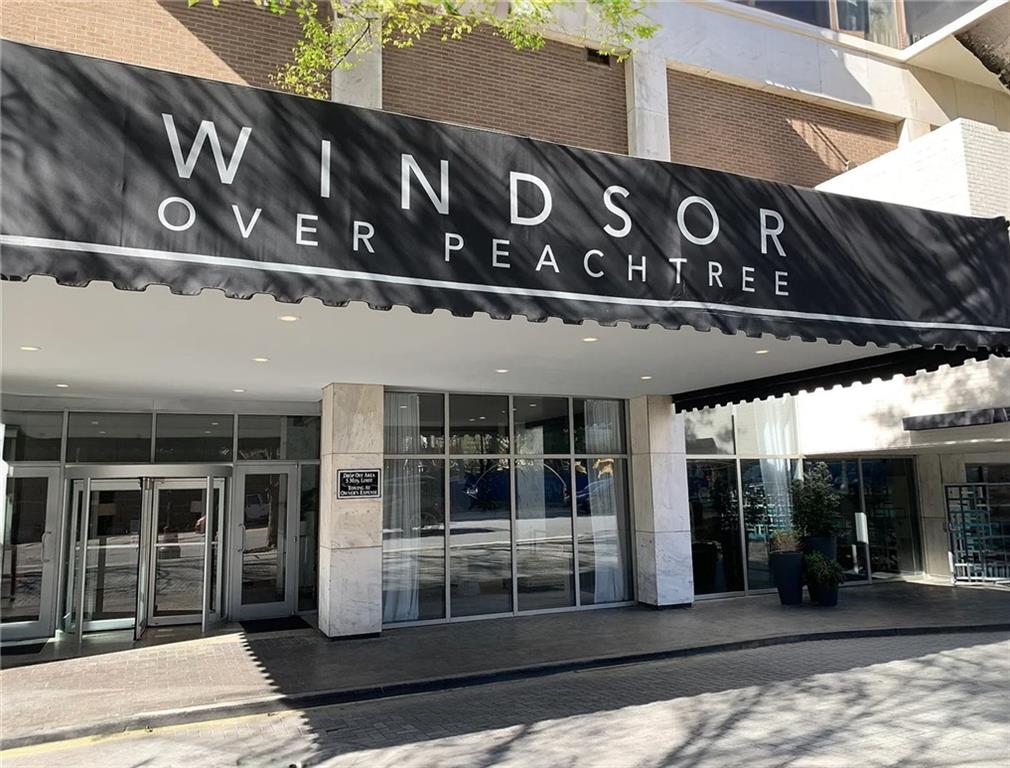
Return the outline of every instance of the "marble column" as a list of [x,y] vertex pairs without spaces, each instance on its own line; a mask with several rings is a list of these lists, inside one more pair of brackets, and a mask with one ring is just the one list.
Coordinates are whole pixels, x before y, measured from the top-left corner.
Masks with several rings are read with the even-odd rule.
[[322,403],[321,486],[320,491],[318,624],[320,631],[329,637],[345,637],[377,634],[381,629],[382,549],[382,500],[373,498],[338,499],[337,490],[337,471],[348,469],[381,469],[383,465],[383,387],[378,385],[331,384],[323,389]]
[[628,143],[628,151],[631,156],[657,160],[669,161],[671,157],[667,75],[665,60],[657,54],[641,51],[632,55],[625,63]]
[[694,593],[689,501],[688,496],[684,417],[676,414],[670,396],[644,396],[632,400],[630,405],[633,503],[636,534],[637,598],[639,602],[657,607],[688,605],[693,603]]

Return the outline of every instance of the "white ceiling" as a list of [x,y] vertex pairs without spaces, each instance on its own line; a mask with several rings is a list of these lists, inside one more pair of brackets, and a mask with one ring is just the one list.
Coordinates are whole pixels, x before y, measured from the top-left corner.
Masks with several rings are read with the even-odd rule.
[[[326,383],[341,382],[452,390],[631,397],[643,394],[667,394],[829,364],[890,350],[727,335],[684,330],[565,325],[559,321],[536,324],[521,318],[501,322],[484,316],[457,319],[445,311],[421,316],[401,307],[383,313],[357,303],[344,308],[327,307],[314,300],[297,305],[281,304],[264,294],[247,301],[226,298],[217,290],[195,296],[177,296],[157,285],[142,292],[120,291],[103,282],[84,288],[61,287],[48,277],[34,277],[25,282],[0,284],[2,307],[2,392],[8,394],[66,397],[148,397],[315,402]],[[282,313],[300,316],[297,322],[279,322]],[[41,347],[38,352],[20,351],[22,345]],[[598,343],[582,342],[586,336],[598,337]],[[252,361],[259,356],[270,358],[267,364]]]

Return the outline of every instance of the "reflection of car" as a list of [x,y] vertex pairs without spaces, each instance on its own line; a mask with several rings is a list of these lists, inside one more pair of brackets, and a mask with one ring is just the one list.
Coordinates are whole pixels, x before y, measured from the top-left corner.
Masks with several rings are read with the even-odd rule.
[[[455,480],[450,484],[450,495],[454,510],[486,510],[507,509],[511,491],[511,475],[507,468],[499,465],[491,468],[478,475],[468,474],[461,481]],[[569,479],[557,472],[550,464],[543,464],[543,500],[546,508],[563,508],[570,503]],[[521,499],[522,485],[520,480],[519,494]]]
[[270,516],[271,506],[271,497],[269,493],[265,492],[255,492],[246,494],[244,512],[245,523],[248,527],[249,523],[264,522],[268,520]]
[[601,506],[605,504],[610,504],[613,494],[613,476],[608,474],[600,477],[596,480],[589,482],[576,492],[576,503],[578,514],[589,514],[594,506]]

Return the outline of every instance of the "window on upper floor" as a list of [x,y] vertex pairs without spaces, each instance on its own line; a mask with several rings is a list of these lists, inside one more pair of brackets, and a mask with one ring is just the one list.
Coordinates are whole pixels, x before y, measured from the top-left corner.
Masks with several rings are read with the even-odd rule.
[[833,30],[894,48],[903,48],[936,31],[980,5],[985,0],[733,0],[739,3],[824,28]]

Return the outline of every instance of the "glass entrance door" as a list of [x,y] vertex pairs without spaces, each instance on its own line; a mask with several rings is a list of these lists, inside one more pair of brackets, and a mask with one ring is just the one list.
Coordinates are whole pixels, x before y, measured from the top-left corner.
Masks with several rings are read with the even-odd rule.
[[0,641],[47,637],[52,634],[55,615],[55,602],[59,515],[59,468],[14,467],[7,479],[0,530],[2,542],[2,561],[0,565]]
[[231,540],[234,544],[231,573],[233,617],[239,619],[265,618],[291,615],[296,609],[298,543],[298,498],[297,469],[296,465],[272,465],[268,467],[249,466],[238,469],[236,473]]

